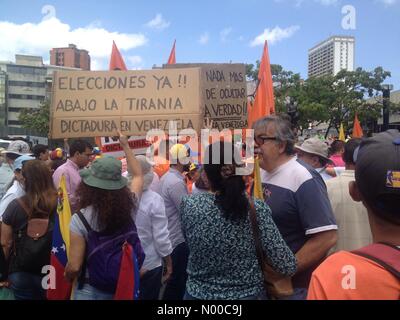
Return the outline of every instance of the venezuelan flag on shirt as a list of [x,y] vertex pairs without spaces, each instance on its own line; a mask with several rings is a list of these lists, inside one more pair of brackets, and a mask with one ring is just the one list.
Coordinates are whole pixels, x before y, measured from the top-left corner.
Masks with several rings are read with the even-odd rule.
[[55,219],[53,234],[53,241],[51,255],[51,264],[56,270],[55,288],[50,287],[47,291],[47,298],[50,300],[69,300],[71,296],[72,284],[64,279],[64,272],[68,259],[70,240],[70,231],[69,227],[71,219],[71,211],[66,186],[65,177],[64,174],[61,178],[58,190],[58,196],[57,213]]

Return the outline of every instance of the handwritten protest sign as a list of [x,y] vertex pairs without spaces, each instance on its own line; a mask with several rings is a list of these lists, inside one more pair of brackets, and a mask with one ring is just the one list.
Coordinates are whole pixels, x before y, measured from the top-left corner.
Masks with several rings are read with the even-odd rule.
[[196,67],[176,70],[167,70],[163,69],[142,71],[109,71],[105,72],[101,71],[90,72],[84,71],[54,73],[51,115],[51,127],[50,134],[51,138],[114,136],[118,130],[127,135],[145,135],[149,130],[154,129],[168,130],[171,121],[175,121],[177,129],[192,128],[199,131],[203,117],[199,82],[200,70]]
[[209,118],[213,120],[215,129],[222,130],[226,128],[231,129],[236,129],[247,128],[247,92],[245,64],[175,64],[171,65],[164,65],[163,67],[168,69],[175,68],[182,68],[201,67],[201,81],[200,85],[201,89],[201,99],[205,118]]

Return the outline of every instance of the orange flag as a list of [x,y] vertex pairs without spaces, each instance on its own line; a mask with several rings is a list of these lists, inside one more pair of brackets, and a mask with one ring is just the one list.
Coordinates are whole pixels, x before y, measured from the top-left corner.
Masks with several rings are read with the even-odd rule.
[[264,54],[264,60],[265,68],[264,66],[265,74],[265,84],[264,84],[266,91],[266,105],[268,114],[275,113],[275,106],[274,89],[274,85],[272,79],[271,64],[269,60],[269,56],[268,47],[267,41],[265,41],[264,51],[263,56]]
[[259,75],[259,79],[264,78],[263,90],[264,90],[266,114],[264,115],[268,115],[275,112],[275,107],[274,96],[272,76],[268,46],[267,41],[265,41],[263,52],[262,60],[260,66]]
[[258,85],[256,94],[254,104],[249,115],[249,119],[253,122],[260,118],[268,115],[275,112],[275,106],[274,97],[272,76],[269,56],[268,45],[266,40],[263,51],[263,52],[258,75],[259,84]]
[[113,42],[111,57],[109,66],[109,70],[120,70],[127,71],[127,69],[123,59],[114,41]]
[[176,62],[175,48],[176,40],[174,40],[174,43],[170,53],[170,56],[169,56],[167,64],[175,64]]
[[262,77],[259,83],[254,102],[252,110],[252,118],[253,122],[265,116],[269,115],[269,111],[266,107],[266,100],[265,83],[265,79],[266,78]]
[[355,116],[353,128],[353,131],[352,138],[362,138],[364,134],[362,128],[358,119],[357,113],[356,112]]
[[251,129],[252,127],[253,122],[252,113],[252,109],[253,107],[250,101],[248,99],[247,104],[247,116],[248,124],[247,128]]
[[[109,65],[109,69],[110,71],[117,70],[127,71],[127,68],[121,55],[115,43],[115,41],[113,41],[111,56]],[[101,149],[102,149],[101,137],[95,137],[95,142],[97,146]]]

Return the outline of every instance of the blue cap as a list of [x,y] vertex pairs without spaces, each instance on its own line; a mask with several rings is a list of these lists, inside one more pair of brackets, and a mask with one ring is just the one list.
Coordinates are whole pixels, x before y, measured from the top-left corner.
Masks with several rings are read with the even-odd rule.
[[31,160],[35,160],[35,158],[31,156],[27,155],[23,155],[19,157],[14,161],[14,171],[18,169],[21,170],[24,162],[27,161]]

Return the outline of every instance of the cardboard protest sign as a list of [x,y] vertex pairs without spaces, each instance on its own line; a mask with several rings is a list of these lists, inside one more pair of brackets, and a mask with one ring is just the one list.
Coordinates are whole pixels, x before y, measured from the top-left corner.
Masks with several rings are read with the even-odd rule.
[[201,80],[200,84],[201,88],[201,99],[205,118],[209,118],[213,120],[215,128],[219,130],[228,129],[236,129],[247,128],[247,90],[245,64],[176,64],[162,66],[167,69],[175,68],[182,68],[201,67]]
[[163,69],[142,71],[98,71],[54,72],[53,87],[50,137],[55,138],[90,137],[103,136],[115,136],[118,129],[126,135],[146,135],[147,131],[154,129],[168,130],[171,121],[176,121],[176,129],[194,128],[197,132],[202,125],[203,115],[199,84],[200,72],[198,68],[186,68],[188,69],[170,70]]

